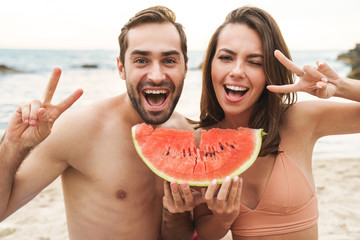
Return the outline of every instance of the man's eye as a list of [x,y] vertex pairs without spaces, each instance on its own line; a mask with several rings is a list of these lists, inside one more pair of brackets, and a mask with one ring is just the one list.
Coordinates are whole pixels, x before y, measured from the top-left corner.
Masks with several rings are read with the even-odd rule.
[[135,63],[144,64],[146,63],[146,60],[142,58],[138,58],[134,60]]
[[170,58],[169,59],[165,59],[163,62],[166,64],[172,64],[177,62],[173,59],[171,58]]

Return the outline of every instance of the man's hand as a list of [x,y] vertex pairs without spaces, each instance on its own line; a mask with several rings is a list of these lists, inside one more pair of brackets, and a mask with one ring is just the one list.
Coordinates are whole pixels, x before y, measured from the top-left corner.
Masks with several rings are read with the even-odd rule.
[[26,103],[18,107],[16,111],[10,119],[5,135],[6,140],[10,143],[16,145],[20,144],[24,148],[32,148],[44,140],[50,133],[53,125],[57,118],[75,102],[80,98],[83,93],[82,89],[77,90],[63,101],[56,105],[51,104],[51,101],[56,89],[62,71],[56,67],[53,71],[45,91],[43,101],[38,100],[34,100],[28,103]]
[[204,202],[203,194],[200,192],[191,188],[188,184],[184,183],[180,185],[175,182],[170,182],[164,181],[164,193],[163,202],[164,208],[168,210],[171,213],[183,213],[187,211],[192,211],[194,208],[196,206],[203,202]]

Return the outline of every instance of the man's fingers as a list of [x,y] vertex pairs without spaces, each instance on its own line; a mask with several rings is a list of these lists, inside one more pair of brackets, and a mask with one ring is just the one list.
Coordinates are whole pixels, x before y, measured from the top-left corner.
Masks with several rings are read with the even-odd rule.
[[171,195],[170,184],[169,182],[165,181],[164,182],[164,190],[163,205],[166,209],[170,211],[173,206],[173,200]]
[[183,205],[183,203],[184,203],[179,190],[178,184],[175,182],[171,182],[170,185],[173,198],[175,205],[175,206],[179,206],[178,207]]
[[28,124],[30,120],[30,103],[25,103],[21,105],[17,110],[17,112],[19,112],[21,114],[23,122],[26,124]]
[[301,68],[298,66],[293,62],[286,57],[281,51],[277,50],[275,50],[274,54],[275,56],[282,65],[283,65],[289,70],[297,75],[301,75],[303,72],[302,68]]
[[44,103],[47,104],[51,103],[51,101],[55,92],[57,85],[58,84],[61,73],[61,69],[59,68],[54,68],[54,69],[51,76],[47,86],[44,93]]
[[194,202],[194,198],[191,191],[190,187],[187,183],[183,183],[182,185],[181,183],[181,186],[184,197],[186,205],[193,206]]
[[58,104],[57,107],[61,115],[61,113],[62,113],[75,103],[82,95],[83,94],[83,90],[82,89],[78,89],[68,97]]
[[41,135],[41,136],[45,137],[49,135],[50,134],[51,126],[49,123],[49,119],[45,108],[40,108],[39,110],[38,108],[37,115],[39,123],[39,131]]
[[171,196],[171,195],[170,184],[169,186],[170,183],[166,181],[164,181],[164,195],[167,196]]
[[41,102],[38,100],[33,100],[32,102],[31,100],[30,107],[30,114],[29,125],[32,126],[36,126],[38,119],[37,111],[38,113],[38,111],[41,106]]

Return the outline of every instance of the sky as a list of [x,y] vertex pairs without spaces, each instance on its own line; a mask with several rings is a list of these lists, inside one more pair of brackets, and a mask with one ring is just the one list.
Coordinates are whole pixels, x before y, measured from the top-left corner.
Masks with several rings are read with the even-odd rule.
[[103,0],[99,1],[83,0],[0,0],[0,49],[93,49],[118,50],[117,38],[123,25],[138,11],[151,6],[160,5],[167,6],[175,12],[178,21],[184,25],[188,40],[188,50],[204,50],[213,32],[223,21],[228,12],[236,8],[246,5],[252,5],[262,8],[270,13],[278,23],[290,50],[346,50],[354,48],[356,43],[360,43],[360,0],[219,0]]

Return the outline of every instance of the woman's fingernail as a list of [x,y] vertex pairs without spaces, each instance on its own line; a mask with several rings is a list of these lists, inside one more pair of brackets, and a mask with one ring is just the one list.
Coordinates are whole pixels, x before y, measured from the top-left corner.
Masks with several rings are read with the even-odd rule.
[[234,182],[238,182],[239,181],[239,177],[237,176],[235,176],[233,180]]
[[181,185],[182,189],[188,189],[188,187],[189,187],[187,183],[182,183]]
[[324,77],[320,79],[322,80],[320,81],[322,81],[326,83],[328,82],[328,79]]

